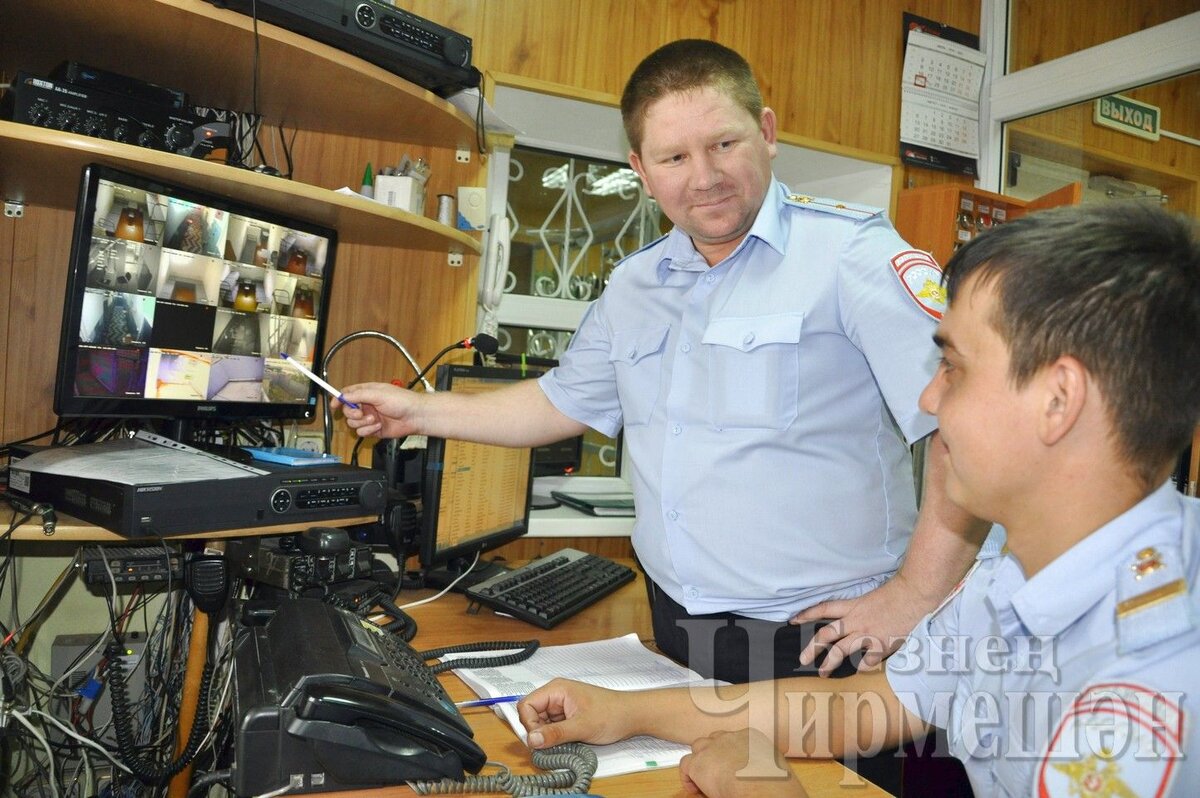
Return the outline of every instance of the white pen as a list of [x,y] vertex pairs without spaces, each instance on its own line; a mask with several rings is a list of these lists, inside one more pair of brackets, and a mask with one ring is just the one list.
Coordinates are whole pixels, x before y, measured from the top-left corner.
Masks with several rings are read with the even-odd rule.
[[339,390],[300,363],[286,353],[280,352],[281,357],[294,366],[297,370],[340,401],[344,405],[355,409],[359,409],[359,405],[355,403],[347,401]]

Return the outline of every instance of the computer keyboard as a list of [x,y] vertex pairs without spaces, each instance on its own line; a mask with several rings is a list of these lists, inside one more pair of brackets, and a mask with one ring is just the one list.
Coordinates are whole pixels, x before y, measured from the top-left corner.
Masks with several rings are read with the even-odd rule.
[[549,629],[634,579],[635,575],[631,568],[600,556],[567,548],[502,574],[497,575],[468,588],[465,595],[471,600],[545,629]]

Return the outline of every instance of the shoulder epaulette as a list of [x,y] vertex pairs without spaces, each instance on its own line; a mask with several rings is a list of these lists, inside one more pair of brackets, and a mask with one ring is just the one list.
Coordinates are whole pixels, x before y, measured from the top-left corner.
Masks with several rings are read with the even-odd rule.
[[838,215],[858,220],[864,220],[882,213],[884,209],[866,205],[852,204],[833,199],[816,197],[792,193],[785,196],[785,203],[795,206]]
[[1185,578],[1181,551],[1177,546],[1163,546],[1142,548],[1131,560],[1117,567],[1116,628],[1119,653],[1124,654],[1139,650],[1189,631],[1193,625],[1189,610],[1189,587]]
[[666,233],[647,243],[635,251],[625,255],[618,261],[618,265],[632,257],[661,243],[670,233]]

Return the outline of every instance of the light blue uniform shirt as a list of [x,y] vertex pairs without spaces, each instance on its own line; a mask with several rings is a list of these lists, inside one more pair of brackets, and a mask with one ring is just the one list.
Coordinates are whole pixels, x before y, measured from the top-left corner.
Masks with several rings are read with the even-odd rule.
[[603,294],[589,309],[559,365],[539,381],[550,401],[565,415],[612,436],[624,425],[637,511],[633,545],[650,578],[692,614],[726,611],[777,621],[826,598],[858,596],[882,583],[899,566],[916,517],[909,444],[934,430],[935,420],[917,410],[918,397],[937,367],[931,338],[936,323],[905,290],[889,259],[910,248],[881,213],[790,201],[785,187],[774,181],[748,235],[729,257],[711,269],[679,229],[623,260]]
[[997,796],[1195,796],[1200,788],[1200,738],[1193,728],[1200,705],[1200,631],[1194,626],[1200,604],[1196,588],[1200,557],[1200,501],[1180,495],[1169,483],[1068,550],[1028,581],[1010,553],[981,559],[957,596],[918,625],[901,650],[887,660],[890,686],[910,711],[946,731],[951,753],[963,761],[977,798]]

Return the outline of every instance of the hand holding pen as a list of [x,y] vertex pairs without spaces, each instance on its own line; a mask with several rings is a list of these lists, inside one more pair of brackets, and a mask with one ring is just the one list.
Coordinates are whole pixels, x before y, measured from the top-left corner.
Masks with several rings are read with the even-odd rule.
[[475,707],[485,707],[505,703],[514,703],[519,701],[525,696],[521,695],[508,695],[496,697],[485,698],[456,702],[455,706],[460,709]]
[[355,409],[359,409],[359,405],[348,401],[343,397],[342,392],[303,365],[299,361],[285,353],[281,352],[281,357],[289,363],[302,374],[312,381],[342,403],[344,405]]

